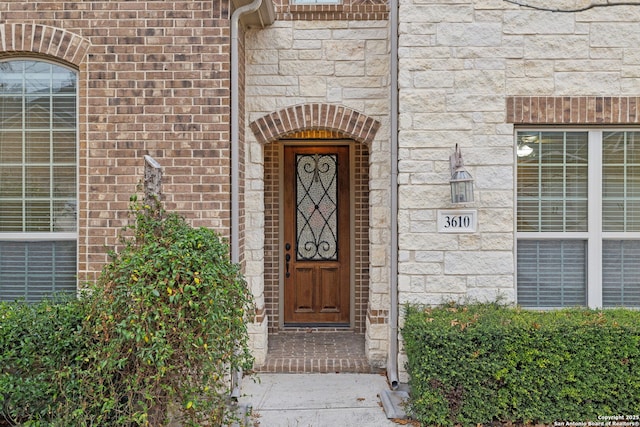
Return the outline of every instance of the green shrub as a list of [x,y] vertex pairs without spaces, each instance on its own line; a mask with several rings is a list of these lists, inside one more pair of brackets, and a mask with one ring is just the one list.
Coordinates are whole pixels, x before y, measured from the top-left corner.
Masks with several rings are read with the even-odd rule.
[[493,304],[481,304],[462,306],[452,304],[436,308],[407,307],[405,326],[402,331],[408,358],[408,371],[411,378],[410,409],[414,417],[425,425],[473,425],[500,422],[549,424],[558,421],[598,421],[598,415],[640,414],[640,312],[620,309],[601,311],[578,309],[544,312],[535,312]]
[[250,294],[237,266],[229,261],[228,247],[215,232],[204,228],[192,228],[181,216],[133,203],[134,224],[123,231],[120,250],[110,253],[111,261],[104,269],[98,281],[87,289],[82,298],[62,303],[44,302],[33,305],[14,303],[0,303],[0,426],[6,419],[11,425],[38,426],[162,426],[172,421],[187,426],[220,426],[228,424],[232,416],[228,403],[230,372],[252,366],[245,320],[252,307]]
[[122,249],[115,253],[88,297],[89,313],[85,326],[98,344],[90,356],[94,370],[85,402],[88,413],[100,415],[90,422],[105,425],[164,425],[169,417],[188,425],[221,425],[229,420],[225,398],[229,390],[228,374],[234,370],[252,366],[245,320],[251,307],[251,296],[237,266],[229,260],[228,247],[213,230],[191,227],[181,216],[155,211],[134,203],[136,221],[128,236],[122,238]]
[[89,347],[89,336],[81,329],[85,314],[84,306],[78,300],[64,300],[46,300],[36,304],[17,302],[12,303],[4,302],[0,303],[0,422],[5,421],[11,424],[19,424],[29,421],[35,423],[40,420],[52,419],[60,416],[60,411],[79,396],[82,384],[76,374],[83,370],[83,362]]

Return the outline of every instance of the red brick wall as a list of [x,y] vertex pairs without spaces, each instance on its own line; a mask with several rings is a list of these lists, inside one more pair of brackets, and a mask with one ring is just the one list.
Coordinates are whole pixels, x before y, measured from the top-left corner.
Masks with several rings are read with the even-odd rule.
[[389,4],[388,0],[342,0],[337,4],[297,4],[292,0],[275,0],[276,20],[283,20],[384,20],[388,19],[388,12]]
[[265,309],[269,319],[269,329],[271,333],[279,330],[280,272],[279,266],[280,260],[279,244],[280,240],[279,227],[279,210],[280,202],[279,177],[280,170],[279,147],[278,142],[264,145],[264,174],[265,232],[264,255],[264,289]]
[[640,124],[640,97],[628,96],[609,97],[603,96],[566,96],[562,97],[546,96],[513,96],[506,99],[506,122],[517,124],[577,124],[581,125],[592,124]]
[[211,227],[228,236],[230,222],[229,139],[229,1],[170,1],[57,1],[25,0],[0,2],[0,25],[5,24],[1,33],[0,58],[27,55],[63,61],[79,70],[79,226],[79,271],[82,279],[94,277],[106,260],[106,246],[115,245],[118,230],[125,223],[129,198],[142,176],[143,154],[152,155],[164,168],[163,192],[168,210],[177,210],[192,220],[194,225]]

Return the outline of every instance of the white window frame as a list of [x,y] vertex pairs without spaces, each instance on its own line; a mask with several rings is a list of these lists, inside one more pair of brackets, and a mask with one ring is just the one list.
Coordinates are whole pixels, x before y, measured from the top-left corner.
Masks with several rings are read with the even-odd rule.
[[[10,232],[0,232],[0,241],[29,242],[50,242],[75,241],[76,253],[76,257],[75,264],[77,273],[79,246],[79,207],[78,209],[80,183],[79,176],[80,169],[79,148],[80,124],[79,110],[80,105],[79,82],[79,71],[58,62],[38,57],[23,57],[19,56],[4,59],[0,62],[29,61],[47,63],[60,67],[73,72],[75,75],[76,84],[75,105],[75,172],[76,179],[75,186],[76,213],[75,222],[75,231],[60,231],[38,232],[20,231]],[[77,278],[76,280],[76,289],[77,287]]]
[[[587,228],[587,232],[517,232],[518,192],[517,181],[514,185],[515,213],[514,218],[514,228],[516,232],[516,291],[517,289],[517,240],[567,240],[574,239],[586,241],[587,246],[586,273],[587,281],[586,285],[587,307],[596,309],[603,307],[602,254],[604,240],[640,240],[640,232],[604,232],[602,225],[602,206],[603,194],[602,155],[603,133],[608,132],[638,132],[639,128],[620,127],[592,128],[586,127],[574,128],[524,127],[514,129],[514,141],[516,148],[518,143],[517,139],[518,133],[530,131],[535,132],[588,132],[588,157]],[[518,164],[517,155],[514,150],[514,174],[516,181],[518,174]],[[547,309],[550,307],[535,307],[541,309]]]

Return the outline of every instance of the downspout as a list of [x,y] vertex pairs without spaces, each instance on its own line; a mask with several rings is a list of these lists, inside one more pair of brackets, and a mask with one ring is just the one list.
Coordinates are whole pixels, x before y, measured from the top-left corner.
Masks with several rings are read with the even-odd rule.
[[239,43],[238,39],[239,27],[239,20],[243,15],[257,11],[262,4],[262,0],[253,0],[252,3],[237,8],[232,14],[230,26],[231,35],[230,68],[231,115],[230,119],[231,145],[231,228],[230,232],[231,248],[231,261],[235,263],[239,263],[239,133]]
[[399,108],[398,93],[399,89],[398,82],[398,0],[390,0],[390,116],[391,170],[390,225],[391,229],[390,256],[390,338],[389,353],[387,365],[388,379],[392,389],[397,389],[399,384],[398,375],[398,325],[399,321],[398,292],[398,120]]
[[[231,228],[230,233],[231,261],[236,264],[240,261],[239,252],[239,158],[239,76],[239,45],[238,36],[240,19],[243,15],[257,11],[262,4],[262,0],[254,0],[249,4],[239,7],[232,14],[230,25],[231,38],[230,43],[230,109],[230,122],[231,192]],[[231,397],[236,399],[240,397],[240,386],[243,373],[241,369],[232,374],[231,383],[232,388]]]

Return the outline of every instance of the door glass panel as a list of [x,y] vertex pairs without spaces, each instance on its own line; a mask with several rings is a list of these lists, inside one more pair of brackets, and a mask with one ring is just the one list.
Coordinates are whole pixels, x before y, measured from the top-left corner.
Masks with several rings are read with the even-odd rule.
[[337,242],[337,198],[338,192],[337,179],[338,163],[336,154],[296,154],[296,259],[300,261],[313,260],[334,261],[338,259]]

